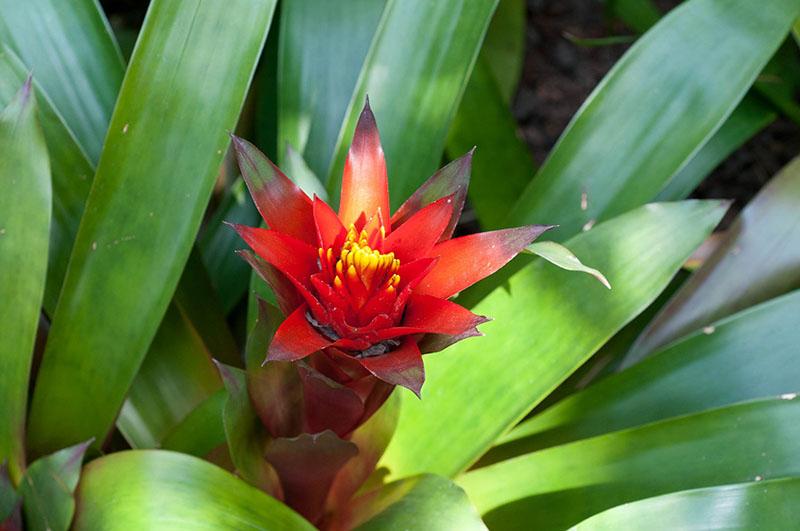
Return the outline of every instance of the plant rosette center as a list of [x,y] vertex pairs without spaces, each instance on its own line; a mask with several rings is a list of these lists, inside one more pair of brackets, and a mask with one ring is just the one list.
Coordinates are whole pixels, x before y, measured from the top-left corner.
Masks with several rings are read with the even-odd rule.
[[318,197],[310,198],[251,144],[234,136],[234,145],[242,174],[268,229],[234,226],[255,254],[244,251],[243,255],[270,285],[286,318],[276,332],[268,348],[267,361],[297,361],[321,351],[340,361],[344,355],[357,361],[365,370],[386,383],[404,386],[419,394],[424,379],[422,352],[434,352],[464,338],[480,335],[476,327],[487,320],[448,299],[504,265],[550,226],[533,225],[451,238],[465,201],[471,165],[471,152],[432,175],[391,217],[386,166],[375,119],[367,103],[361,114],[345,164],[338,213]]

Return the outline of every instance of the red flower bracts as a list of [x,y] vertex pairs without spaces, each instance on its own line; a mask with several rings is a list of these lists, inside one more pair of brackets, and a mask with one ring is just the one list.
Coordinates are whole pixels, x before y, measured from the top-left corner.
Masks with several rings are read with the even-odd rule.
[[464,338],[480,334],[476,327],[487,320],[447,299],[500,268],[549,227],[528,226],[451,238],[465,200],[471,162],[471,152],[439,171],[390,216],[387,169],[375,119],[367,103],[361,114],[345,164],[338,213],[318,197],[310,198],[253,146],[240,138],[233,138],[240,169],[268,229],[234,226],[258,258],[247,252],[243,254],[271,286],[286,317],[271,342],[265,357],[269,361],[298,361],[318,352],[334,363],[353,362],[387,384],[404,386],[418,394],[425,378],[421,353],[437,350]]

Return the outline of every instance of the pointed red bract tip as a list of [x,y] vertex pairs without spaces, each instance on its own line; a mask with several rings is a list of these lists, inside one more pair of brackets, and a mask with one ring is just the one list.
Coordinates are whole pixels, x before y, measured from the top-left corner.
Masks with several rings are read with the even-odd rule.
[[358,359],[362,366],[378,378],[389,384],[405,387],[413,392],[419,397],[425,378],[422,356],[415,340],[411,337],[407,337],[397,349],[383,355]]
[[357,220],[362,212],[369,220],[379,209],[387,219],[390,211],[387,173],[384,155],[375,118],[367,102],[361,113],[345,163],[342,182],[339,216],[346,228]]
[[429,255],[439,257],[439,261],[430,273],[425,277],[417,288],[416,293],[442,298],[448,298],[500,269],[540,235],[553,226],[533,225],[521,227],[474,234],[442,242],[434,247]]

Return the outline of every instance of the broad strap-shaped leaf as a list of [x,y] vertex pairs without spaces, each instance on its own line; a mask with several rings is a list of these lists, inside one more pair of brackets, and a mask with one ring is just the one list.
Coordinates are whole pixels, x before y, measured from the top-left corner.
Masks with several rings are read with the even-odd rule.
[[485,530],[485,526],[464,492],[447,478],[433,475],[421,475],[390,483],[357,498],[347,510],[335,517],[335,528],[347,529],[354,528],[360,531],[387,531],[397,529],[432,529],[452,531]]
[[174,529],[179,530],[239,530],[246,528],[286,531],[313,530],[313,526],[285,505],[220,468],[197,458],[178,453],[156,450],[118,452],[96,460],[85,467],[77,493],[77,508],[73,529],[80,530]]
[[672,201],[686,198],[713,169],[747,141],[768,125],[775,121],[777,114],[772,106],[758,95],[749,93],[740,103],[716,132],[669,181],[656,198],[660,201]]
[[194,1],[177,3],[160,0],[152,2],[118,101],[72,255],[70,268],[58,303],[32,403],[29,442],[36,455],[91,436],[103,441],[163,316],[193,242],[220,163],[229,140],[226,131],[234,127],[276,4],[271,0],[238,0],[223,4]]
[[0,528],[4,531],[22,531],[21,498],[15,487],[12,483],[8,473],[8,466],[4,463],[0,465]]
[[2,409],[0,428],[0,463],[8,462],[11,480],[15,484],[19,482],[25,466],[25,431],[29,376],[45,283],[51,210],[51,189],[49,161],[44,137],[38,122],[36,102],[29,79],[18,91],[11,103],[0,112],[0,278],[0,322],[0,402]]
[[800,158],[796,158],[774,177],[746,207],[728,232],[729,236],[681,288],[639,337],[626,358],[624,366],[629,366],[654,350],[691,331],[700,328],[737,311],[800,287],[800,217],[796,214],[800,201]]
[[[425,0],[388,0],[353,93],[337,140],[331,167],[327,170],[329,189],[332,198],[337,197],[346,156],[359,114],[367,94],[381,128],[381,139],[387,162],[392,206],[397,207],[438,167],[448,131],[478,52],[497,0],[448,0],[433,2]],[[409,46],[409,35],[415,35],[414,44]]]
[[742,401],[791,393],[800,390],[800,366],[797,362],[797,346],[800,342],[800,290],[747,310],[690,335],[631,368],[608,377],[580,392],[574,394],[521,424],[500,440],[498,445],[481,461],[492,462],[539,449],[672,417],[693,413]]
[[529,528],[534,521],[537,529],[563,529],[603,510],[628,502],[680,490],[800,475],[800,401],[791,396],[784,399],[773,399],[741,404],[648,425],[560,446],[526,455],[467,473],[456,482],[464,488],[490,528],[499,530]]
[[[429,471],[451,476],[463,470],[480,457],[500,435],[518,421],[618,331],[651,303],[695,248],[704,240],[723,214],[724,206],[717,202],[686,202],[649,205],[602,224],[566,244],[577,254],[603,271],[615,288],[609,291],[592,278],[563,271],[538,259],[512,277],[508,290],[497,290],[472,310],[494,320],[481,326],[485,337],[465,340],[441,354],[426,358],[427,384],[421,400],[404,399],[397,431],[382,461],[395,478]],[[464,408],[464,397],[469,396],[470,407]]]
[[163,438],[160,446],[164,449],[202,457],[207,455],[216,449],[225,445],[226,440],[223,422],[223,410],[228,398],[228,392],[223,388],[217,391],[200,404],[193,410]]
[[90,441],[88,441],[40,458],[31,464],[22,480],[19,490],[23,500],[23,506],[27,529],[35,531],[65,530],[69,528],[75,509],[74,491],[79,481],[83,458]]
[[247,247],[241,239],[225,222],[251,226],[257,225],[260,221],[260,216],[249,195],[242,179],[237,179],[227,190],[216,211],[209,221],[198,242],[203,261],[209,274],[214,289],[220,298],[225,313],[230,312],[246,291],[251,268],[239,257],[234,252]]
[[792,529],[800,519],[800,479],[796,477],[682,491],[646,499],[618,506],[598,514],[580,523],[573,528],[578,531],[593,531],[648,528],[656,521],[660,527],[667,529],[688,529],[700,526],[709,529],[749,530],[754,529]]
[[[52,316],[67,267],[70,254],[94,173],[94,166],[41,87],[36,78],[33,82],[33,90],[36,95],[39,119],[49,154],[52,177],[52,197],[53,208],[50,232],[47,281],[42,305],[46,313]],[[29,70],[8,47],[0,43],[0,106],[7,104],[27,77]]]
[[37,79],[94,165],[99,160],[111,115],[123,79],[124,65],[121,54],[98,2],[91,0],[75,0],[67,4],[59,0],[33,0],[22,2],[14,0],[1,0],[0,7],[3,16],[0,20],[0,41],[10,46],[23,61],[28,69],[36,73]]
[[524,0],[502,0],[498,4],[491,21],[479,56],[487,61],[489,68],[498,87],[503,100],[508,106],[516,93],[522,72],[525,55],[526,6]]
[[[176,305],[171,304],[142,364],[131,386],[116,423],[124,437],[133,448],[158,448],[166,436],[196,407],[222,387],[222,383],[211,360],[213,355],[202,342],[198,333],[187,318]],[[164,374],[174,375],[170,378],[164,378]]]
[[553,238],[561,241],[578,232],[586,223],[608,218],[652,200],[672,177],[725,121],[788,33],[792,22],[800,12],[798,0],[777,0],[768,4],[725,0],[691,0],[673,10],[632,46],[589,97],[560,139],[543,166],[509,214],[508,224],[553,222],[560,225]]
[[289,170],[292,154],[283,150],[290,146],[307,161],[310,168],[316,175],[326,177],[345,113],[387,0],[349,0],[344,9],[341,4],[327,0],[287,0],[281,6],[278,78],[278,151],[283,158],[279,162],[290,177],[296,177]]

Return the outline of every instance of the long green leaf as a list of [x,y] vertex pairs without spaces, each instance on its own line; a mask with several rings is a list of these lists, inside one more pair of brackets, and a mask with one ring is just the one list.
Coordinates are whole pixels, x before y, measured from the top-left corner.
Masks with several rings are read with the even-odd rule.
[[470,200],[483,227],[488,228],[498,228],[508,213],[508,209],[519,197],[535,173],[535,168],[527,146],[517,135],[515,121],[492,74],[487,57],[482,53],[477,61],[460,106],[452,125],[447,142],[447,153],[453,160],[476,146],[469,189]]
[[46,351],[34,394],[30,422],[30,444],[37,455],[92,435],[101,442],[110,427],[164,313],[194,239],[220,163],[229,140],[226,131],[234,127],[275,7],[274,0],[239,0],[223,3],[153,1],[151,5],[121,92],[72,255],[70,266],[54,317]]
[[696,333],[623,372],[609,377],[579,393],[573,395],[519,425],[500,441],[500,445],[487,456],[489,462],[539,449],[672,417],[696,412],[752,399],[791,393],[800,390],[800,364],[796,363],[797,347],[800,343],[800,292],[796,292],[741,313]]
[[279,51],[278,86],[278,154],[283,157],[287,143],[299,151],[305,158],[314,173],[324,176],[328,170],[342,122],[385,4],[387,0],[349,0],[343,3],[326,0],[287,0],[282,3]]
[[714,168],[756,134],[776,119],[777,115],[773,108],[756,95],[751,94],[745,97],[719,129],[691,159],[688,163],[671,178],[663,190],[659,192],[657,199],[661,201],[670,201],[686,198]]
[[74,492],[79,480],[83,458],[89,443],[85,442],[43,457],[31,464],[24,477],[19,489],[23,499],[23,507],[26,520],[26,529],[33,531],[59,531],[68,529],[75,510]]
[[94,164],[99,159],[111,114],[123,78],[124,64],[107,22],[96,0],[75,0],[68,2],[60,0],[0,0],[0,40],[10,46],[22,59],[28,68],[34,71],[39,81]]
[[800,203],[800,158],[796,158],[771,180],[746,207],[730,230],[728,238],[689,279],[639,337],[626,358],[624,366],[629,366],[659,347],[692,330],[698,329],[732,313],[800,287],[800,218],[797,214]]
[[[201,403],[222,387],[222,383],[211,361],[212,355],[205,347],[189,321],[175,305],[170,305],[166,315],[134,380],[117,422],[117,426],[133,448],[151,448],[158,447],[167,434]],[[167,379],[164,375],[173,376]]]
[[46,274],[51,205],[50,167],[45,140],[38,122],[36,101],[30,83],[25,83],[8,106],[0,112],[0,235],[0,285],[0,384],[0,402],[3,411],[0,426],[0,462],[8,461],[11,481],[18,483],[25,466],[24,434],[29,375]]
[[453,531],[486,530],[486,527],[462,490],[448,479],[433,475],[421,475],[388,484],[355,500],[349,510],[347,528],[354,526],[359,531],[390,531],[398,529],[434,529],[440,531]]
[[563,529],[603,510],[623,503],[679,490],[800,475],[800,400],[774,399],[738,405],[662,422],[573,443],[526,455],[468,473],[458,480],[491,529],[528,529],[534,522],[537,529]]
[[509,214],[509,225],[532,222],[561,224],[550,236],[557,240],[569,237],[594,220],[606,219],[653,199],[669,180],[706,142],[728,117],[787,34],[794,19],[800,12],[800,0],[777,0],[767,3],[732,0],[690,0],[673,10],[632,46],[585,102],[539,172]]
[[792,529],[800,520],[800,478],[788,478],[754,483],[747,483],[678,492],[626,504],[607,510],[580,523],[574,529],[578,531],[597,530],[643,529],[650,528],[655,521],[662,529],[695,529],[699,526],[706,529],[746,530],[761,529]]
[[[50,316],[54,311],[74,240],[94,173],[94,167],[38,83],[34,80],[33,87],[37,99],[39,119],[48,149],[52,174],[52,214],[48,262],[48,271],[43,304],[45,310]],[[7,104],[28,75],[27,69],[11,50],[0,44],[0,105]]]
[[[420,401],[405,395],[397,431],[382,462],[395,478],[425,472],[453,475],[461,471],[481,456],[503,432],[509,429],[612,336],[652,302],[689,255],[716,225],[725,209],[719,202],[692,202],[651,204],[602,224],[570,241],[568,247],[604,272],[614,287],[610,292],[589,276],[564,271],[538,259],[511,278],[508,290],[496,290],[473,310],[495,320],[480,327],[487,337],[465,340],[439,355],[425,357],[427,379]],[[464,407],[464,397],[469,397],[469,407]]]
[[449,129],[498,0],[443,0],[435,2],[424,0],[388,0],[338,135],[332,166],[327,172],[331,197],[337,199],[344,161],[358,117],[367,95],[377,118],[390,176],[389,183],[393,208],[399,206],[439,165]]
[[496,82],[506,106],[510,104],[516,92],[523,66],[525,54],[526,7],[524,0],[500,0],[491,21],[479,56],[485,58]]
[[78,508],[73,526],[76,530],[98,530],[162,529],[196,531],[258,529],[281,531],[314,530],[313,526],[286,506],[227,472],[200,459],[173,452],[150,450],[115,453],[94,461],[85,467],[77,493]]
[[206,455],[219,446],[225,444],[225,435],[223,421],[223,408],[228,399],[228,395],[225,389],[220,389],[199,405],[165,436],[161,444],[162,448],[201,457]]

